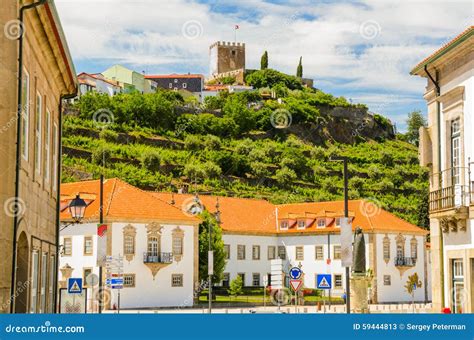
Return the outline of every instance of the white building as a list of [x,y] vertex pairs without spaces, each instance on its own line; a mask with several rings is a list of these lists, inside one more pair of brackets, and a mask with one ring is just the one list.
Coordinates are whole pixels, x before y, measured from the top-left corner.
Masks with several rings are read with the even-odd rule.
[[117,82],[110,80],[106,79],[100,74],[91,74],[83,72],[77,76],[79,85],[79,97],[89,92],[103,93],[108,95],[113,96],[121,92],[121,87]]
[[[345,290],[345,269],[341,265],[340,231],[339,218],[344,216],[343,201],[278,205],[274,205],[264,200],[219,197],[219,206],[224,243],[228,258],[222,285],[226,286],[238,275],[242,276],[245,286],[263,286],[263,276],[267,276],[271,286],[270,261],[279,257],[285,260],[285,269],[301,265],[304,275],[304,287],[309,288],[316,288],[316,274],[332,274],[334,289],[330,292],[335,296],[341,296]],[[349,215],[352,219],[353,228],[359,226],[364,230],[366,245],[366,267],[373,272],[373,279],[371,283],[371,301],[380,303],[413,301],[411,297],[404,287],[410,275],[417,273],[423,285],[415,291],[414,301],[424,302],[429,300],[430,283],[427,277],[426,236],[428,232],[393,215],[369,202],[363,201],[349,201]],[[167,202],[173,203],[185,210],[192,196],[184,194],[154,193],[154,195]],[[214,214],[217,197],[204,195],[199,197],[205,208]]]
[[447,307],[457,313],[474,312],[474,178],[472,174],[474,159],[474,76],[474,25],[466,30],[422,61],[410,73],[426,78],[427,84],[424,96],[428,107],[428,127],[420,129],[420,159],[421,165],[428,167],[430,172],[430,229],[432,260],[433,300],[433,308],[436,313]]
[[[121,291],[120,308],[175,307],[193,306],[194,287],[198,285],[198,229],[199,219],[183,212],[178,208],[168,204],[118,179],[109,179],[104,182],[104,223],[107,227],[107,241],[103,243],[107,255],[116,257],[123,256],[123,265],[124,287]],[[71,199],[79,195],[88,203],[84,220],[79,224],[74,224],[64,227],[60,234],[60,244],[62,248],[60,260],[60,285],[65,288],[67,278],[72,277],[86,278],[90,273],[100,274],[97,262],[101,242],[97,232],[99,217],[99,180],[80,182],[61,185],[62,205],[61,220],[66,226],[70,218],[67,207]],[[118,304],[118,290],[106,289],[103,308],[116,308]],[[88,298],[88,311],[97,311],[98,287],[93,288],[89,287]],[[103,267],[103,279],[106,279],[106,271]]]

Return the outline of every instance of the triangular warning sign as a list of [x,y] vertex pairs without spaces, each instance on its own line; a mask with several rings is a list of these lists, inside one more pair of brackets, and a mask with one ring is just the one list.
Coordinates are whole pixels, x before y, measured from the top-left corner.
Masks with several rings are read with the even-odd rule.
[[320,288],[330,288],[330,286],[327,280],[326,281],[326,277],[323,276],[318,286]]
[[292,288],[294,291],[298,291],[298,290],[302,284],[302,280],[290,280],[290,284]]
[[78,281],[74,281],[70,289],[71,294],[73,292],[79,292],[80,294],[81,290],[77,282]]

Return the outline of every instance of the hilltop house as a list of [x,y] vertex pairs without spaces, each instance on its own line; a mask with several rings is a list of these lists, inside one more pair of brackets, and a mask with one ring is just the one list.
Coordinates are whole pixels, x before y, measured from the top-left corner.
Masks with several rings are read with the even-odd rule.
[[429,210],[431,247],[432,251],[433,305],[434,312],[440,312],[444,308],[448,308],[457,313],[474,313],[474,181],[472,175],[474,155],[474,68],[474,26],[473,25],[415,66],[411,74],[426,78],[427,84],[424,95],[428,108],[428,126],[420,129],[420,145],[419,152],[421,165],[428,167],[430,174]]
[[[0,27],[5,28],[0,37],[1,52],[0,57],[0,103],[1,108],[0,121],[0,171],[2,178],[0,182],[0,200],[2,207],[0,211],[0,313],[54,313],[56,304],[57,242],[57,206],[59,199],[61,117],[63,99],[76,95],[77,83],[74,68],[58,15],[53,1],[41,2],[31,7],[32,1],[3,0],[1,5],[0,16]],[[24,12],[23,22],[18,21],[20,7]],[[23,41],[21,52],[18,47],[20,39]]]
[[106,79],[103,75],[99,74],[90,74],[85,72],[81,72],[77,77],[79,85],[79,96],[84,95],[85,93],[93,91],[99,93],[103,93],[112,96],[116,94],[121,92],[121,88],[118,83],[118,82]]
[[105,78],[114,81],[118,82],[122,89],[124,93],[129,93],[135,91],[142,93],[147,93],[154,92],[153,85],[151,81],[145,79],[144,75],[135,71],[129,69],[121,65],[114,65],[109,68],[101,73]]
[[[121,291],[120,308],[173,307],[193,306],[194,288],[198,283],[198,229],[199,219],[183,212],[180,208],[175,207],[160,200],[145,192],[118,179],[107,179],[104,184],[104,222],[107,226],[107,234],[106,249],[101,249],[97,229],[99,218],[99,194],[100,182],[96,180],[65,184],[61,185],[61,220],[63,225],[60,236],[61,254],[59,284],[64,288],[69,277],[78,277],[86,279],[89,274],[93,273],[99,275],[98,259],[100,253],[105,250],[107,255],[116,257],[123,256],[123,267],[124,287]],[[84,220],[79,224],[71,224],[67,206],[77,194],[88,203]],[[106,309],[119,305],[117,290],[106,288],[104,302]],[[88,292],[88,311],[96,311],[98,298]]]
[[[284,259],[286,268],[300,264],[304,274],[304,287],[316,288],[316,274],[332,274],[334,283],[333,296],[342,296],[345,288],[345,271],[341,264],[340,229],[339,218],[344,216],[343,201],[276,205],[264,200],[221,197],[200,195],[199,199],[204,208],[213,213],[218,199],[223,237],[227,254],[227,261],[222,286],[229,286],[230,281],[241,275],[245,286],[263,286],[263,276],[267,276],[271,286],[270,261],[277,258]],[[426,231],[401,219],[369,202],[359,200],[349,201],[349,215],[352,219],[353,228],[359,226],[364,230],[367,249],[367,267],[374,272],[370,297],[372,302],[382,303],[411,301],[412,297],[406,291],[404,287],[409,275],[417,273],[423,286],[415,291],[415,301],[430,301],[430,283],[428,275],[429,264],[426,254]],[[186,211],[193,202],[193,194],[152,193],[158,198]]]

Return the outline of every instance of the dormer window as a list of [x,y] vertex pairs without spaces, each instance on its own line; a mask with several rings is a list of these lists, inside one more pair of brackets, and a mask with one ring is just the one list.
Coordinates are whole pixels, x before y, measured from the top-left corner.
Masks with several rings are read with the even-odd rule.
[[305,220],[298,220],[297,225],[297,229],[305,229],[306,225],[306,224]]
[[280,222],[280,229],[283,230],[287,230],[289,226],[289,222],[286,220],[284,220]]
[[341,226],[341,218],[336,218],[335,221],[335,227],[336,227],[340,228]]
[[324,228],[326,226],[326,222],[325,219],[318,219],[317,223],[317,227],[320,228]]

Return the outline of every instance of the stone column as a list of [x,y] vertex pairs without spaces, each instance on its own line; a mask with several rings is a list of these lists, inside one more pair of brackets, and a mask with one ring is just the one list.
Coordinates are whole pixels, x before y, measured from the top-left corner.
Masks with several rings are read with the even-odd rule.
[[351,284],[350,288],[351,288],[350,294],[351,302],[351,312],[356,313],[369,313],[368,298],[368,283],[369,279],[363,274],[353,273],[350,279]]

